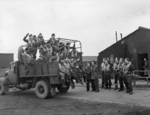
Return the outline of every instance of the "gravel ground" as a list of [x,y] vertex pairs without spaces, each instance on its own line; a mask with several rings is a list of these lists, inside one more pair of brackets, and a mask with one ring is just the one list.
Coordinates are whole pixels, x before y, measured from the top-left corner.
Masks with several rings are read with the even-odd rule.
[[61,96],[64,94],[59,94],[54,97],[55,98],[47,99],[40,99],[35,96],[34,91],[14,91],[9,94],[10,95],[0,96],[0,115],[150,115],[150,108],[144,107],[134,106],[121,104],[107,103],[97,102],[85,100],[77,99],[73,99]]

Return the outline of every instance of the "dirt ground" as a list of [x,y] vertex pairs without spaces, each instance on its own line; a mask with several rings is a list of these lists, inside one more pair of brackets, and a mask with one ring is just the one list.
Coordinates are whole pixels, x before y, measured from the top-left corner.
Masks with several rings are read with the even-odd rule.
[[9,95],[1,96],[0,97],[0,115],[150,115],[150,108],[133,106],[129,105],[114,104],[106,103],[95,102],[84,100],[73,99],[62,97],[60,96],[64,94],[57,94],[54,98],[48,99],[40,99],[35,96],[34,91],[16,91],[9,93]]

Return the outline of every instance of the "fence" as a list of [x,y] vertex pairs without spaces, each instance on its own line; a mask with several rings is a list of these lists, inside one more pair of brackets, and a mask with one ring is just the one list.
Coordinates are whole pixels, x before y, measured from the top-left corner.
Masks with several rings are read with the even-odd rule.
[[147,87],[148,87],[150,76],[150,70],[134,70],[133,72],[134,82],[134,86],[136,86],[136,82],[138,79],[142,79],[146,80],[147,84],[146,83]]

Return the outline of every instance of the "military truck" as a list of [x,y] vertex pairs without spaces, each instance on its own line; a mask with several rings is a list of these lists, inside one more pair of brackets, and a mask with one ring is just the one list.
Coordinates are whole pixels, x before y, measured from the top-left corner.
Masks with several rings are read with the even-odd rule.
[[[62,87],[62,84],[59,73],[59,67],[58,62],[47,62],[36,60],[35,59],[34,65],[30,66],[29,67],[29,71],[27,75],[26,70],[26,68],[24,64],[20,64],[20,62],[19,61],[13,62],[10,65],[10,70],[4,73],[6,74],[0,77],[0,94],[2,95],[8,93],[10,88],[14,88],[14,87],[21,90],[25,90],[34,88],[35,90],[35,94],[40,98],[46,99],[46,98],[55,96],[56,92],[56,87],[60,93],[65,93],[69,90],[70,84],[71,84],[69,79],[66,76],[65,79],[65,83],[66,87]],[[79,44],[77,48],[79,52],[80,56],[80,61],[82,61],[82,46],[80,41],[67,39],[61,38],[59,38],[61,41],[73,44]]]

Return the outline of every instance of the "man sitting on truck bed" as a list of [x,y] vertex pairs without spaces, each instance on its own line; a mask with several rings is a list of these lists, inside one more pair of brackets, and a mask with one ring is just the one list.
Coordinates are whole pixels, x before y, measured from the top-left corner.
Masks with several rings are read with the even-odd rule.
[[[75,43],[72,48],[71,46],[70,48],[70,43],[68,42],[60,42],[60,39],[56,40],[55,38],[55,34],[52,34],[50,39],[46,42],[44,40],[42,33],[40,33],[37,37],[32,35],[30,35],[28,40],[27,41],[28,34],[24,37],[24,41],[28,44],[26,46],[25,44],[26,50],[23,50],[23,47],[19,48],[18,57],[19,61],[23,61],[23,63],[27,66],[28,64],[29,66],[31,62],[36,59],[37,48],[38,50],[39,48],[40,58],[41,60],[49,62],[60,62],[60,60],[64,60],[64,62],[61,61],[60,65],[59,63],[60,69],[60,74],[62,79],[67,75],[70,81],[73,78],[69,77],[73,75],[76,80],[77,80],[79,76],[76,74],[80,74],[75,72],[79,72],[79,68],[71,67],[71,64],[73,65],[72,66],[75,66],[74,63],[78,63],[77,62],[79,58],[78,52],[75,47]],[[70,49],[72,49],[71,53],[70,50]],[[71,61],[72,59],[72,63],[71,63],[70,59]],[[61,69],[62,68],[64,69]]]

